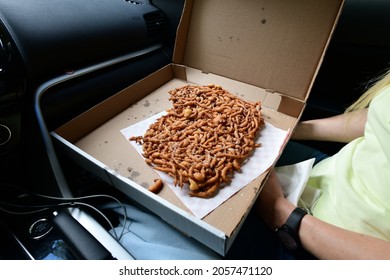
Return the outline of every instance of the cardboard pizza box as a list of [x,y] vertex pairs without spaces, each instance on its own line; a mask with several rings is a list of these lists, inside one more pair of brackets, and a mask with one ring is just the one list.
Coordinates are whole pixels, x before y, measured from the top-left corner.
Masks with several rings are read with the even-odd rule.
[[286,133],[284,140],[270,166],[274,164],[282,151],[291,131],[294,129],[305,107],[306,102],[342,9],[343,1],[339,0],[247,1],[221,0],[190,0],[185,2],[182,17],[178,28],[173,62],[136,83],[131,85],[51,132],[52,137],[60,149],[85,168],[102,178],[127,195],[132,200],[148,209],[179,230],[224,256],[228,251],[262,187],[268,173],[268,168],[201,218],[195,215],[170,187],[164,187],[157,195],[148,191],[147,187],[159,176],[154,169],[150,167],[122,133],[123,129],[142,122],[172,106],[168,91],[189,84],[199,85],[216,84],[245,100],[262,102],[262,113],[266,122],[273,127]]

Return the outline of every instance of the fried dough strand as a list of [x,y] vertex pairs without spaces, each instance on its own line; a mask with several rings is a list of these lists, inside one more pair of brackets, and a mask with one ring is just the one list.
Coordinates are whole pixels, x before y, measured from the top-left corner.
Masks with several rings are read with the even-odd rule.
[[264,122],[261,112],[261,102],[254,103],[245,101],[216,85],[201,86],[187,85],[170,91],[170,99],[173,103],[173,108],[167,110],[167,114],[161,117],[151,125],[143,136],[130,137],[129,141],[135,141],[143,146],[143,155],[147,163],[157,170],[165,172],[174,178],[175,185],[181,187],[188,183],[190,191],[188,195],[204,198],[215,196],[222,185],[230,182],[235,170],[239,170],[244,162],[250,155],[254,149],[262,146],[254,142],[258,131],[263,127]]

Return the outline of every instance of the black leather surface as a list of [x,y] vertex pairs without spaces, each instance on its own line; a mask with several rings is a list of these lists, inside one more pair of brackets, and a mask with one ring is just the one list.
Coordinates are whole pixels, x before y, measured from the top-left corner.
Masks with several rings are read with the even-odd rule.
[[144,47],[155,39],[150,33],[144,17],[153,12],[160,12],[157,8],[151,5],[146,1],[138,1],[143,4],[136,5],[124,0],[91,0],[87,1],[71,0],[64,1],[60,0],[42,0],[26,1],[0,0],[0,14],[3,24],[13,39],[16,47],[23,59],[30,75],[35,78],[41,75],[62,73],[68,69],[75,69],[123,54],[132,50]]

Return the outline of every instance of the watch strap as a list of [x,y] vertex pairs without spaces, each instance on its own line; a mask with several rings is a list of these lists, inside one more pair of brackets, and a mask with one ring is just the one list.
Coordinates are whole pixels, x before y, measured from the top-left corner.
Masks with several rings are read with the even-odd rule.
[[284,225],[288,227],[294,234],[297,241],[299,240],[299,233],[298,235],[300,225],[303,218],[307,213],[306,211],[299,207],[296,207],[292,212]]

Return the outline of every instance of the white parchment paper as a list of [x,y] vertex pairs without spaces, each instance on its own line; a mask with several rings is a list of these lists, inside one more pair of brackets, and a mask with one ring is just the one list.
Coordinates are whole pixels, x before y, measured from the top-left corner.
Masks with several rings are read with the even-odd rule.
[[312,158],[307,160],[290,165],[277,167],[275,170],[278,178],[282,186],[285,196],[290,202],[307,210],[310,211],[315,205],[322,192],[318,189],[314,188],[307,184],[309,177],[315,161],[316,159]]
[[286,198],[293,204],[297,205],[306,185],[311,171],[315,160],[314,158],[308,160],[300,162],[290,165],[278,167],[275,170],[278,178],[281,184]]

